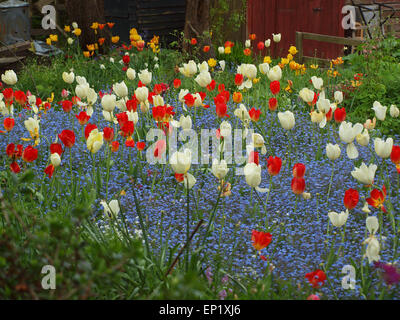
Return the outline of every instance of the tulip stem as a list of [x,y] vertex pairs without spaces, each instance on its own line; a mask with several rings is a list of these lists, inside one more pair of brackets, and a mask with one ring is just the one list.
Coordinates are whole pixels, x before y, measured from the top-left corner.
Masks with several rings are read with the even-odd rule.
[[331,175],[330,182],[327,195],[327,203],[328,205],[329,197],[333,181],[334,171],[335,167],[334,169],[335,162],[333,160],[332,163],[332,171]]
[[189,239],[190,235],[189,236],[190,220],[190,200],[189,179],[187,179],[186,187],[187,199],[187,210],[186,215],[187,213],[186,222],[186,241],[187,245],[186,250],[186,272],[188,271],[189,267],[189,259],[190,243]]

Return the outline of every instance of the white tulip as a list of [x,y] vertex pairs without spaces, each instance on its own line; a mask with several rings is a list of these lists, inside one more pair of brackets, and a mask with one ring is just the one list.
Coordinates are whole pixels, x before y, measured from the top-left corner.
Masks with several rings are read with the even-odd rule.
[[379,254],[380,250],[380,245],[378,239],[375,237],[373,236],[367,239],[366,239],[364,243],[368,244],[367,245],[365,256],[368,258],[369,263],[371,263],[375,261],[380,261],[380,259],[381,259]]
[[220,46],[219,48],[218,46],[218,50],[219,54],[224,54],[225,50],[224,47]]
[[299,93],[299,95],[302,100],[307,103],[311,103],[314,99],[315,94],[314,93],[313,91],[307,88],[303,88]]
[[317,109],[325,114],[327,114],[330,110],[331,107],[330,102],[328,99],[324,99],[320,98],[317,102]]
[[106,94],[102,97],[101,102],[101,104],[104,111],[111,112],[115,109],[117,103],[116,100],[116,96],[113,94]]
[[259,186],[261,182],[261,166],[257,165],[253,162],[247,164],[244,168],[244,173],[246,181],[247,184],[252,187],[255,188]]
[[295,125],[295,119],[294,115],[291,111],[287,111],[283,113],[281,112],[278,113],[278,117],[282,127],[286,130],[291,130]]
[[186,77],[191,77],[195,74],[197,73],[197,67],[196,63],[192,60],[190,60],[187,64],[183,64],[183,67],[179,68],[179,71]]
[[280,33],[278,34],[272,34],[273,36],[273,41],[277,43],[279,43],[281,40],[281,35]]
[[148,85],[151,83],[152,79],[152,73],[145,69],[146,70],[141,70],[138,76],[140,80],[143,84]]
[[323,79],[321,78],[319,78],[315,76],[314,75],[311,79],[313,85],[315,89],[320,90],[322,89],[323,83]]
[[51,163],[54,167],[58,167],[60,165],[61,161],[61,159],[58,153],[52,153],[50,157]]
[[188,173],[186,174],[185,174],[183,183],[185,188],[190,189],[188,190],[192,189],[196,182],[196,180],[194,176],[192,174]]
[[326,145],[326,153],[329,160],[333,161],[339,158],[341,154],[341,150],[339,145],[337,144],[334,145],[330,143]]
[[369,216],[366,220],[366,226],[370,234],[374,235],[378,230],[379,228],[379,222],[377,218],[378,217],[373,216]]
[[369,144],[370,138],[369,133],[367,129],[364,129],[363,133],[358,134],[356,137],[357,142],[362,146],[367,147]]
[[138,122],[138,112],[128,111],[126,111],[126,113],[128,116],[128,120],[134,122],[134,124],[137,124]]
[[155,107],[160,106],[164,106],[165,104],[163,97],[160,95],[155,95],[157,96],[153,96],[153,104]]
[[372,108],[375,112],[376,118],[382,121],[384,121],[386,117],[387,108],[386,106],[382,106],[378,101],[375,101]]
[[36,115],[33,117],[35,118],[29,117],[27,121],[26,119],[24,122],[25,127],[30,133],[34,134],[37,132],[39,132],[40,124],[40,120],[38,120]]
[[245,47],[247,48],[251,47],[251,40],[247,39],[245,42]]
[[67,42],[70,46],[71,45],[75,42],[74,41],[73,39],[69,37],[67,40]]
[[73,29],[77,29],[78,28],[78,24],[76,22],[72,22],[72,25]]
[[149,91],[147,87],[138,87],[135,91],[135,95],[139,102],[143,103],[147,101],[149,93]]
[[245,108],[244,104],[240,104],[239,108],[238,108],[234,111],[234,115],[243,121],[250,120],[250,116],[248,112],[246,106]]
[[192,158],[191,156],[191,152],[189,149],[185,149],[184,152],[175,152],[172,156],[170,160],[170,164],[174,172],[180,174],[186,174],[189,169],[190,169],[191,165]]
[[337,227],[341,227],[346,224],[349,215],[349,211],[347,209],[346,212],[342,212],[339,214],[335,212],[329,212],[328,215],[331,222],[333,226]]
[[130,80],[134,80],[136,77],[136,71],[134,69],[130,68],[128,68],[128,70],[126,72],[127,78]]
[[343,92],[339,91],[336,91],[334,94],[334,98],[336,103],[339,104],[343,102]]
[[367,202],[365,202],[363,207],[362,210],[364,213],[369,213],[367,214],[371,213],[371,210],[370,210]]
[[208,86],[211,82],[212,81],[211,74],[207,71],[203,71],[195,78],[195,82],[200,86],[204,88]]
[[12,70],[6,70],[5,73],[1,75],[1,80],[8,85],[11,86],[16,84],[18,80],[16,73]]
[[81,76],[76,76],[76,82],[80,85],[85,85],[89,86],[89,84],[86,79],[85,77]]
[[400,114],[400,110],[398,109],[396,105],[391,105],[390,109],[390,113],[391,117],[396,118],[398,118]]
[[64,82],[69,83],[67,84],[72,84],[74,82],[75,76],[73,72],[67,73],[68,72],[63,72],[62,77]]
[[[89,105],[92,106],[97,102],[98,96],[96,92],[93,88],[89,88],[86,93],[86,99]],[[79,105],[79,100],[78,103]]]
[[391,138],[389,138],[385,141],[379,138],[376,138],[374,141],[375,153],[376,151],[377,155],[383,159],[390,157],[393,147],[393,139]]
[[271,43],[271,40],[269,39],[265,41],[265,46],[266,48],[270,47]]
[[104,210],[104,214],[109,218],[116,218],[120,211],[120,209],[119,204],[117,200],[111,200],[108,205],[106,202],[107,201],[101,200],[100,203],[103,206]]
[[232,132],[232,128],[231,124],[227,121],[223,121],[220,125],[220,134],[222,137],[226,137],[230,136]]
[[180,102],[184,103],[185,101],[184,97],[189,93],[189,90],[187,89],[181,89],[179,93],[179,94],[178,98]]
[[203,72],[207,72],[209,71],[209,67],[207,61],[204,61],[200,64],[198,64],[198,69],[200,73]]
[[350,122],[343,121],[340,126],[339,129],[339,133],[340,139],[344,142],[348,144],[346,150],[349,159],[354,159],[358,158],[359,154],[357,149],[353,142],[357,135],[361,133],[363,130],[363,125],[362,125],[358,123],[353,126]]
[[229,169],[225,160],[218,161],[217,159],[214,159],[212,165],[212,172],[216,178],[220,180],[224,178],[227,174],[229,170]]
[[259,65],[259,69],[260,71],[263,75],[267,75],[270,69],[270,67],[268,63],[263,63]]
[[282,77],[282,70],[278,64],[277,66],[273,67],[268,73],[268,77],[270,81],[280,81]]
[[360,167],[359,168],[355,167],[355,170],[352,171],[351,174],[354,178],[365,185],[372,185],[374,181],[375,175],[377,169],[377,165],[373,164],[370,164],[368,168],[365,163],[362,163]]
[[121,83],[115,83],[113,86],[113,90],[116,94],[119,97],[125,98],[128,94],[128,89],[124,81],[119,82]]
[[219,65],[220,65],[222,71],[226,70],[225,69],[226,63],[224,60],[220,60],[222,61],[219,61]]
[[189,114],[188,116],[181,115],[179,123],[180,127],[184,130],[190,130],[192,127],[192,120]]
[[81,99],[85,99],[87,96],[88,91],[90,87],[89,86],[89,85],[85,83],[86,84],[78,84],[75,89],[75,92],[77,96]]

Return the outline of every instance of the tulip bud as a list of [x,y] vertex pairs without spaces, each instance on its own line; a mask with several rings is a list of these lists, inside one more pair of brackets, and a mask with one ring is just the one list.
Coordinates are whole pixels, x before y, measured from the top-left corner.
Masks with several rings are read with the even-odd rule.
[[51,163],[54,167],[58,167],[60,165],[61,161],[60,155],[57,153],[52,153],[50,157]]

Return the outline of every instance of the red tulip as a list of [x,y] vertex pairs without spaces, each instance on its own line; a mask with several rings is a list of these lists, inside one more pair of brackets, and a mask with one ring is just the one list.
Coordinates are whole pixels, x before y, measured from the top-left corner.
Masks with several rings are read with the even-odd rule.
[[243,75],[241,74],[236,74],[235,76],[235,80],[234,80],[236,85],[239,86],[243,83],[244,79]]
[[136,144],[139,151],[143,151],[145,147],[145,142],[137,142],[137,144]]
[[269,109],[270,111],[274,111],[276,110],[278,106],[278,102],[276,98],[272,97],[274,98],[270,98],[269,101]]
[[270,85],[270,89],[273,95],[277,95],[280,91],[280,82],[278,81],[272,81]]
[[327,121],[331,121],[333,116],[333,112],[331,107],[329,111],[326,115],[326,117]]
[[254,230],[252,230],[252,244],[254,248],[258,251],[259,251],[267,247],[270,243],[272,239],[272,235],[270,233],[266,233]]
[[178,182],[183,182],[184,180],[184,174],[181,174],[175,173],[175,178],[177,181]]
[[70,112],[72,109],[73,105],[72,101],[67,100],[63,100],[65,101],[62,101],[62,107],[64,112]]
[[176,79],[173,81],[173,85],[175,89],[178,89],[181,85],[181,81],[180,79]]
[[305,165],[301,163],[298,163],[294,165],[293,170],[293,177],[296,178],[303,178],[305,174],[306,170],[306,169]]
[[125,146],[127,147],[134,148],[135,146],[135,142],[131,137],[127,137],[129,138],[125,141]]
[[56,153],[57,153],[61,156],[63,152],[62,145],[58,143],[52,143],[50,146],[50,150],[51,154]]
[[55,167],[53,167],[55,166],[51,164],[47,167],[46,167],[44,171],[46,175],[50,178],[51,178],[54,172]]
[[197,39],[196,38],[192,38],[191,40],[191,44],[194,45],[198,44],[197,43]]
[[12,118],[5,118],[4,121],[4,126],[5,130],[9,132],[10,131],[12,130],[15,124],[15,120]]
[[11,163],[10,166],[10,170],[15,173],[19,173],[21,171],[20,167],[17,162],[16,163],[15,161]]
[[258,50],[260,50],[260,51],[264,49],[265,47],[265,46],[264,42],[260,41],[257,45]]
[[84,131],[85,139],[87,140],[89,136],[91,131],[95,129],[97,129],[97,125],[93,124],[89,124],[91,123],[87,124]]
[[346,112],[345,108],[337,108],[334,113],[334,116],[335,120],[337,123],[341,123],[341,122],[345,121],[346,117]]
[[185,104],[189,107],[195,106],[194,105],[195,101],[195,97],[192,94],[188,93],[188,94],[184,96]]
[[271,176],[275,176],[278,175],[281,169],[282,163],[282,159],[281,159],[278,157],[269,157],[267,160],[267,165],[268,171]]
[[136,112],[137,111],[137,107],[138,101],[134,95],[132,98],[133,99],[128,100],[126,103],[127,110],[130,111]]
[[62,142],[65,146],[65,147],[70,148],[75,144],[75,135],[73,131],[71,130],[63,130],[58,136]]
[[318,269],[313,272],[309,273],[308,272],[305,276],[308,280],[314,289],[315,288],[319,288],[323,286],[325,281],[326,281],[326,276],[325,272],[319,269]]
[[359,194],[357,190],[349,188],[345,193],[344,200],[344,204],[346,208],[350,210],[354,209],[357,205],[359,201]]
[[111,146],[111,151],[113,152],[117,152],[119,148],[119,142],[117,141],[113,141],[110,146]]
[[366,200],[368,204],[375,208],[380,209],[385,213],[386,213],[386,210],[384,206],[384,203],[387,193],[385,185],[384,185],[381,191],[377,189],[372,190],[371,193],[370,198],[367,198]]
[[396,168],[399,174],[400,174],[400,146],[393,146],[391,154],[391,160],[396,166]]
[[259,153],[255,151],[251,151],[249,155],[249,158],[248,162],[251,163],[256,163],[254,164],[259,165]]
[[32,147],[33,146],[28,146],[23,152],[22,157],[24,161],[28,162],[32,162],[36,160],[38,156],[38,150]]
[[26,104],[27,98],[24,92],[22,91],[15,91],[14,94],[15,101],[21,105],[22,106]]
[[224,102],[223,104],[217,104],[216,107],[216,112],[218,117],[222,118],[226,116],[226,117],[230,117],[229,116],[226,112],[227,112],[227,106]]
[[114,129],[109,127],[105,127],[103,130],[103,136],[105,141],[110,142],[114,139]]
[[79,120],[77,121],[81,124],[79,125],[84,125],[90,120],[90,116],[88,115],[87,114],[85,111],[82,111],[78,114],[80,115],[75,115],[75,117]]
[[305,182],[304,178],[293,178],[292,181],[291,186],[293,193],[297,194],[298,195],[302,194],[305,190]]
[[14,97],[14,92],[12,88],[7,88],[3,90],[3,93],[2,91],[6,104],[11,104],[12,101]]
[[253,108],[249,110],[249,115],[252,121],[257,122],[258,122],[261,114],[261,111],[254,108]]
[[210,91],[210,92],[215,90],[216,84],[216,82],[213,78],[211,82],[208,86],[207,84],[207,90]]
[[124,64],[128,65],[130,62],[130,56],[128,55],[124,55],[122,59]]

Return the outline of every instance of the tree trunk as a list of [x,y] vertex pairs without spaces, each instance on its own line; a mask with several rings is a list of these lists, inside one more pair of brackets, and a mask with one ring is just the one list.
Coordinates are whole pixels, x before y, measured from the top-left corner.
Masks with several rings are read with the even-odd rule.
[[104,0],[66,0],[66,9],[70,22],[76,22],[81,30],[82,30],[82,34],[79,38],[82,49],[87,50],[86,45],[95,43],[99,37],[90,27],[93,22],[105,23],[104,12]]
[[[200,45],[210,44],[211,42],[209,37],[204,37],[204,32],[209,32],[210,24],[210,0],[186,0],[186,9],[185,22],[184,33],[185,39],[197,38]],[[191,45],[185,41],[183,47],[185,51],[190,51]]]

